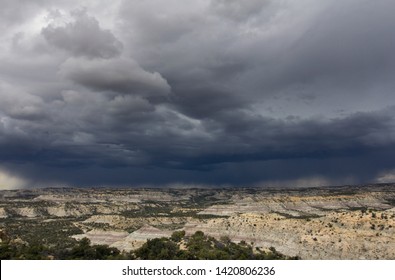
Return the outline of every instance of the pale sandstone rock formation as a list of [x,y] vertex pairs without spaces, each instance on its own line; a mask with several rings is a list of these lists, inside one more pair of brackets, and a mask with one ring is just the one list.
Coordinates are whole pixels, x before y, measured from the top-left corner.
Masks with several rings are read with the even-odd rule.
[[115,242],[122,240],[129,235],[128,234],[128,233],[124,231],[109,231],[97,230],[93,230],[83,234],[75,235],[72,237],[78,240],[80,240],[85,237],[89,239],[93,245],[110,245],[114,243]]
[[0,218],[7,218],[8,217],[7,213],[4,208],[0,208]]
[[192,234],[196,231],[200,230],[211,236],[218,238],[226,235],[236,242],[243,240],[257,247],[267,248],[272,246],[284,254],[292,256],[298,255],[303,259],[395,259],[395,216],[389,211],[374,211],[374,218],[370,212],[364,214],[360,211],[353,212],[329,212],[326,216],[312,219],[289,219],[277,214],[261,214],[249,213],[233,215],[227,218],[211,219],[201,223],[187,224],[185,228],[187,234]]

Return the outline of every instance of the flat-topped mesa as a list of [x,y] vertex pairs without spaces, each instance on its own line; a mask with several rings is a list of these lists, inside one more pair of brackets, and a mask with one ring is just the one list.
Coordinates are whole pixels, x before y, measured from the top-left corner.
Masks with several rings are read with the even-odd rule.
[[315,215],[319,216],[324,215],[326,211],[335,210],[371,209],[386,210],[392,207],[387,200],[392,197],[387,197],[385,193],[376,193],[368,194],[348,195],[316,196],[317,195],[299,197],[295,196],[286,196],[282,195],[266,197],[257,198],[253,202],[250,197],[237,199],[232,203],[213,205],[198,213],[201,215],[211,215],[230,216],[237,213],[279,213],[296,217]]

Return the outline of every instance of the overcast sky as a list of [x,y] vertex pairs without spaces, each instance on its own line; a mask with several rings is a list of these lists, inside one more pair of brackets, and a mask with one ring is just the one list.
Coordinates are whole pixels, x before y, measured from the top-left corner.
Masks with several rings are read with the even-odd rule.
[[242,0],[143,0],[19,0],[0,0],[0,189],[41,186],[130,186],[149,185],[312,186],[395,181],[395,2],[391,0]]

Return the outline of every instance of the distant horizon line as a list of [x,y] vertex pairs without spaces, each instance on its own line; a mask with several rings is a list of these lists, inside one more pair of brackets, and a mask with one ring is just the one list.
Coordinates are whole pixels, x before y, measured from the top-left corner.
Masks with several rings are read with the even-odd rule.
[[375,186],[391,186],[395,185],[395,182],[388,182],[386,183],[371,183],[355,184],[333,185],[309,186],[252,186],[212,185],[190,185],[186,184],[182,186],[178,185],[159,185],[119,186],[109,186],[107,185],[95,186],[38,186],[21,188],[7,189],[0,189],[0,192],[5,191],[22,191],[45,190],[62,190],[60,189],[77,190],[101,189],[114,190],[116,189],[121,190],[143,190],[147,189],[148,190],[152,189],[157,190],[179,190],[186,189],[190,190],[195,189],[215,189],[219,190],[234,189],[256,189],[279,190],[290,190],[313,189],[348,188],[363,188]]

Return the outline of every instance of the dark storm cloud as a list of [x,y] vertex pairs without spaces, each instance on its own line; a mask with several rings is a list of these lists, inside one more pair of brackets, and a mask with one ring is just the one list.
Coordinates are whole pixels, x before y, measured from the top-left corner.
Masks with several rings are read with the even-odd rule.
[[390,10],[393,5],[390,1],[381,1],[377,4],[367,0],[360,3],[353,1],[346,1],[341,5],[332,5],[325,14],[320,17],[318,24],[310,26],[303,35],[281,60],[278,67],[281,75],[276,74],[278,87],[291,83],[316,83],[322,81],[328,81],[345,86],[347,90],[351,87],[369,86],[372,82],[381,83],[387,79],[392,79],[391,74],[395,66],[395,55],[390,51],[395,43],[395,22]]
[[[215,142],[209,139],[195,147],[195,153],[185,151],[180,143],[164,153],[157,151],[155,155],[162,154],[165,158],[172,152],[174,158],[178,157],[181,162],[188,162],[191,169],[224,162],[241,162],[253,160],[265,160],[307,158],[317,158],[321,159],[339,156],[350,156],[360,154],[369,153],[380,147],[386,147],[393,144],[394,136],[383,132],[389,130],[393,127],[395,119],[391,114],[393,107],[384,112],[376,113],[358,113],[343,119],[335,119],[328,121],[312,120],[295,122],[279,121],[279,120],[247,115],[241,112],[230,112],[217,117],[217,124],[207,125],[206,129],[210,131],[210,135],[216,137]],[[171,143],[167,143],[167,147],[172,147]],[[155,162],[161,162],[158,158]],[[190,158],[187,161],[184,157]]]
[[301,185],[354,183],[387,180],[394,177],[395,164],[392,160],[395,143],[395,105],[394,90],[395,56],[392,50],[395,43],[395,21],[391,13],[395,7],[393,1],[385,0],[379,2],[348,0],[339,3],[327,0],[275,1],[189,1],[169,0],[164,6],[161,0],[133,1],[119,1],[107,7],[100,1],[49,1],[23,2],[7,1],[7,11],[0,21],[5,27],[0,47],[0,185],[44,184],[107,185],[132,184],[204,183],[211,184],[294,184]]

